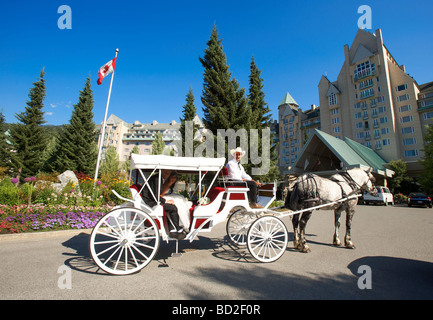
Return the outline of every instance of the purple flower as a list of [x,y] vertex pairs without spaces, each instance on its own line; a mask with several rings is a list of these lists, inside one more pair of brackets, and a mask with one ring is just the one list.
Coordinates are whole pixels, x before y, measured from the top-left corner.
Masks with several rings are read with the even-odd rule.
[[26,182],[30,182],[31,180],[31,178],[29,177],[27,177],[23,180]]
[[12,183],[17,184],[19,181],[19,179],[17,178],[12,178],[11,181]]
[[97,181],[97,184],[98,186],[102,184],[102,181]]
[[36,177],[33,176],[31,177],[30,178],[31,181],[36,181]]

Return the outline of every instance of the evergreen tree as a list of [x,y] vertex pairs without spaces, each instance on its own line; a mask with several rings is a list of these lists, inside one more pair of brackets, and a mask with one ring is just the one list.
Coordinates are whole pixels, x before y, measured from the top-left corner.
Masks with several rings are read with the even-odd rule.
[[7,143],[6,129],[4,123],[5,125],[5,118],[2,110],[0,113],[0,167],[2,167],[6,169],[10,167],[10,147],[8,141]]
[[419,182],[423,189],[423,191],[430,195],[433,195],[433,126],[426,126],[427,133],[424,138],[424,156],[420,162],[424,167],[424,174],[420,177]]
[[161,133],[157,133],[155,137],[155,139],[152,143],[152,154],[154,155],[158,155],[163,154],[165,148],[165,144],[163,140],[163,137]]
[[[257,146],[251,146],[249,147],[257,148],[258,152],[257,154],[263,156],[269,156],[270,171],[265,175],[252,177],[255,179],[263,181],[270,181],[275,180],[278,176],[276,144],[274,142],[274,135],[272,132],[270,138],[269,154],[265,155],[263,154],[262,145],[262,130],[265,129],[270,128],[272,124],[272,115],[270,114],[270,110],[265,100],[265,94],[263,91],[263,80],[261,77],[261,73],[256,64],[254,57],[252,57],[250,68],[249,84],[248,105],[251,114],[250,127],[252,129],[258,129],[258,137]],[[264,163],[254,164],[251,158],[248,164],[244,165],[246,171],[250,172],[253,167],[260,168]],[[250,136],[250,144],[253,143]]]
[[115,177],[119,169],[119,164],[120,162],[116,151],[114,147],[115,146],[110,146],[106,149],[105,156],[105,157],[101,164],[101,175],[105,176],[109,180]]
[[88,77],[85,84],[84,89],[80,92],[79,101],[74,107],[69,124],[63,126],[61,132],[58,137],[55,150],[49,162],[51,167],[54,171],[61,172],[67,170],[71,170],[85,173],[89,175],[93,174],[96,166],[97,156],[97,148],[95,140],[95,124],[93,120],[94,115],[93,110],[94,103],[92,89],[91,91],[90,77]]
[[204,82],[201,100],[203,104],[204,119],[203,120],[205,126],[216,136],[217,129],[232,129],[237,130],[240,128],[249,128],[250,111],[247,107],[247,100],[245,96],[245,89],[239,89],[239,82],[235,79],[231,79],[231,74],[224,51],[223,53],[222,41],[219,37],[218,31],[216,26],[214,26],[205,51],[204,57],[199,59],[204,69]]
[[270,109],[265,101],[265,95],[263,91],[263,79],[259,77],[262,75],[256,64],[253,56],[250,66],[249,87],[248,101],[248,105],[251,111],[251,127],[259,130],[265,128],[269,127],[272,123],[272,118],[270,113]]
[[43,101],[46,95],[45,81],[44,76],[45,72],[42,69],[39,80],[34,83],[29,93],[29,99],[26,103],[25,111],[15,115],[19,122],[12,125],[10,129],[10,139],[14,152],[11,153],[12,166],[18,175],[22,178],[28,177],[36,175],[43,165],[43,159],[42,155],[46,147],[48,138],[45,129],[42,125],[45,123],[43,110],[44,106]]
[[[188,121],[193,121],[193,120],[197,113],[197,110],[194,104],[195,99],[194,97],[192,88],[190,88],[189,91],[186,96],[186,103],[183,108],[183,116],[184,117],[180,118],[181,123],[180,130],[179,130],[181,134],[181,141],[182,155],[186,156],[185,127],[185,122]],[[192,138],[194,139],[195,136],[198,129],[198,125],[194,123],[193,128]],[[193,149],[196,144],[200,142],[194,140],[191,144],[193,145]]]

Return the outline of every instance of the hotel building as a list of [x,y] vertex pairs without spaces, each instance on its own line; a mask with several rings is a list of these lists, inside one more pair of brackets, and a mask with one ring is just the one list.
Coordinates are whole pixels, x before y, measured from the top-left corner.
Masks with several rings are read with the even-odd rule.
[[330,81],[326,76],[322,76],[318,85],[320,106],[320,122],[321,130],[338,138],[347,137],[365,146],[373,149],[386,161],[401,159],[407,163],[409,172],[419,173],[422,169],[418,162],[423,156],[423,136],[425,132],[425,125],[433,125],[433,82],[419,85],[406,71],[404,65],[400,65],[384,44],[381,29],[376,30],[375,34],[359,29],[350,47],[344,45],[344,62],[336,81]]

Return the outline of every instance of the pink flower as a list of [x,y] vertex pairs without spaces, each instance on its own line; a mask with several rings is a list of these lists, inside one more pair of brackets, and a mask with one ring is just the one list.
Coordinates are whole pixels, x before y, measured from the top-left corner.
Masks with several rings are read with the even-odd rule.
[[97,184],[98,186],[102,184],[102,181],[97,181]]
[[17,178],[12,178],[11,181],[12,183],[17,184],[19,181],[19,179]]

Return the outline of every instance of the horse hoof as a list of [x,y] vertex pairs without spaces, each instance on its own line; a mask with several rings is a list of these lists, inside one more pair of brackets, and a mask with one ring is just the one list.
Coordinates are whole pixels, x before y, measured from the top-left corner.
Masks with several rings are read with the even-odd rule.
[[345,245],[346,248],[351,249],[355,249],[355,245],[353,243],[349,243]]
[[334,241],[333,244],[335,246],[339,246],[337,247],[341,246],[341,242],[339,241]]
[[299,245],[298,250],[303,253],[307,253],[311,252],[311,250],[308,246],[304,245],[305,246],[300,246]]

